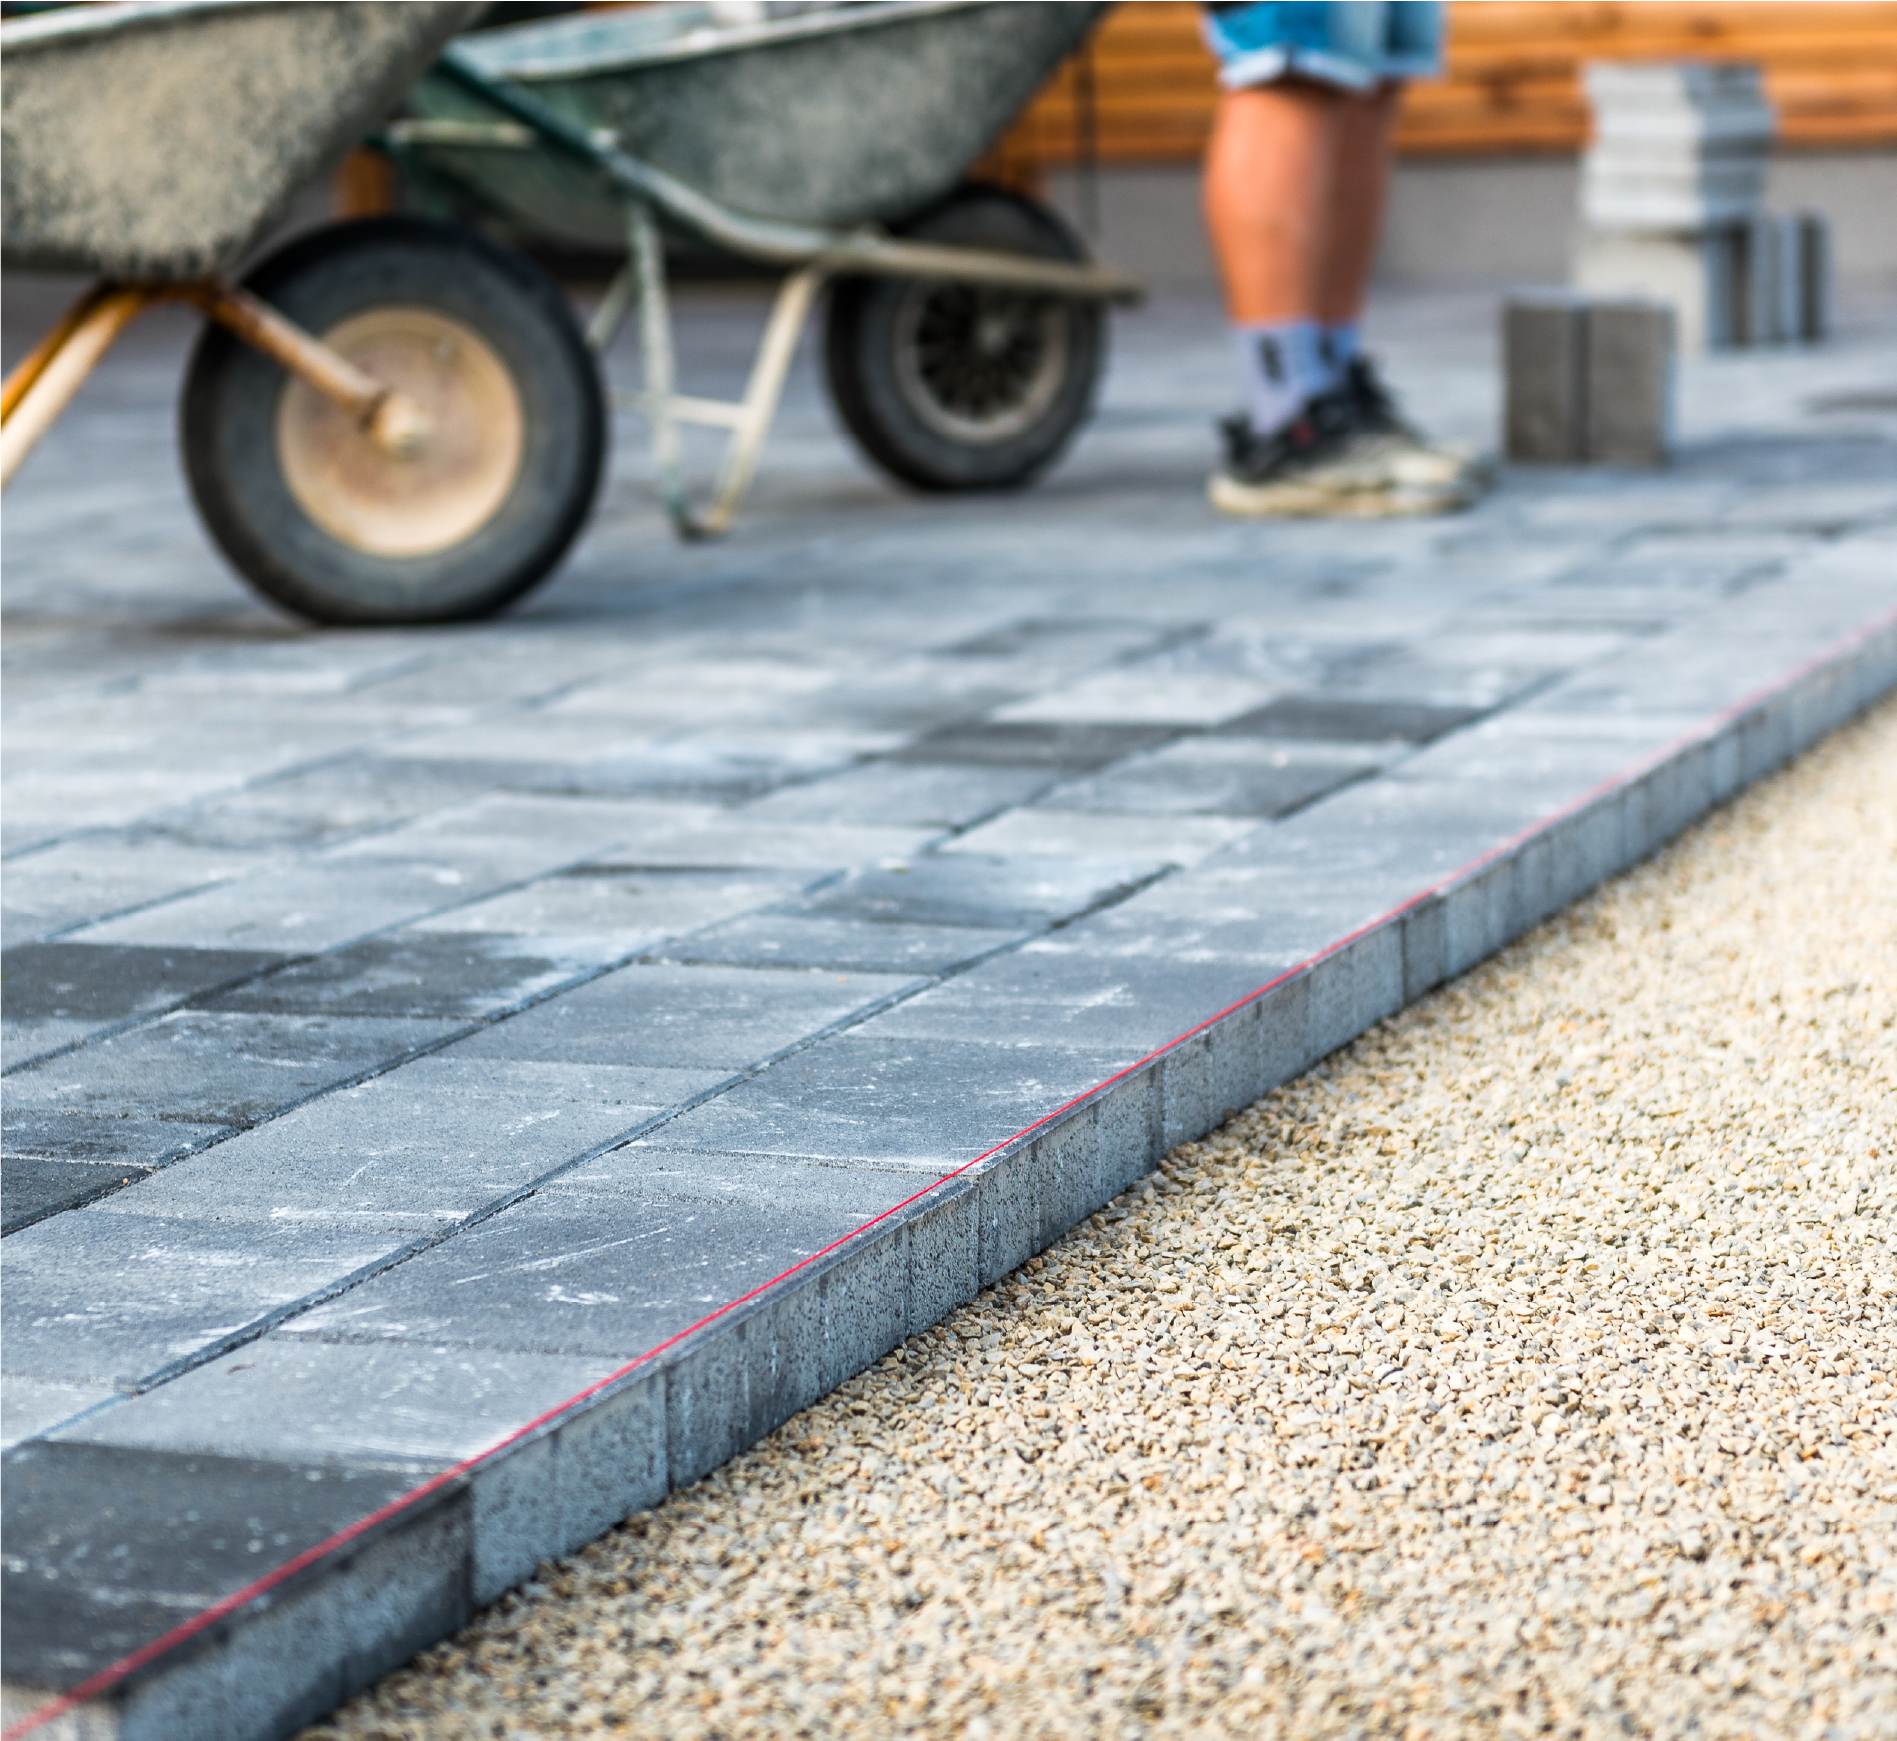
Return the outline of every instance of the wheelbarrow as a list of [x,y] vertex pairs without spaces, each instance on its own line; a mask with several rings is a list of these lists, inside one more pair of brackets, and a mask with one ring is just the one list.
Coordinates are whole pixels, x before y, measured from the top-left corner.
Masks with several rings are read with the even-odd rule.
[[[1057,215],[1021,195],[962,184],[966,171],[1095,22],[1105,5],[925,0],[812,9],[721,28],[709,6],[676,5],[591,12],[462,38],[410,92],[412,115],[378,136],[426,206],[498,219],[513,236],[624,250],[625,262],[591,321],[587,338],[601,354],[636,307],[644,381],[633,403],[648,415],[663,504],[682,537],[715,536],[729,527],[751,479],[801,331],[822,286],[832,280],[825,345],[828,386],[842,420],[872,460],[906,484],[935,491],[1018,486],[1053,462],[1089,415],[1104,362],[1102,304],[1139,299],[1135,282],[1097,266]],[[663,248],[667,232],[785,272],[739,403],[678,393]],[[708,508],[692,505],[681,474],[679,426],[690,422],[728,431],[721,473]]]
[[532,586],[560,557],[586,518],[602,467],[606,423],[598,373],[564,295],[535,265],[470,233],[413,216],[331,226],[295,240],[235,283],[223,275],[285,216],[296,197],[387,116],[448,40],[482,13],[480,4],[369,0],[175,0],[153,4],[78,6],[0,25],[0,254],[7,268],[96,273],[98,281],[7,380],[0,398],[0,482],[10,479],[115,338],[141,310],[166,299],[188,301],[210,318],[183,381],[179,433],[188,483],[206,526],[236,568],[269,598],[321,622],[385,623],[443,620],[487,613]]

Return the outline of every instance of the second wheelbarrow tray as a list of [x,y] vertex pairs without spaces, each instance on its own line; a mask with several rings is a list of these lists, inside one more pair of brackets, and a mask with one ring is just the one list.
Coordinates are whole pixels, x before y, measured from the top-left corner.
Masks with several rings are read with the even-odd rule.
[[[907,483],[934,490],[1009,487],[1053,461],[1089,413],[1102,360],[1100,304],[1138,299],[1137,283],[1097,266],[1056,216],[1019,195],[958,186],[967,169],[1107,8],[1097,4],[927,0],[834,7],[742,28],[715,28],[705,7],[682,5],[592,13],[461,38],[409,95],[418,117],[392,124],[379,139],[425,196],[488,212],[525,239],[623,247],[627,257],[588,330],[598,352],[638,309],[647,414],[664,505],[681,536],[713,536],[729,527],[754,470],[800,332],[825,281],[834,279],[826,344],[829,385],[842,417],[872,458]],[[667,230],[786,272],[739,404],[677,394],[662,234]],[[690,421],[731,431],[712,504],[695,511],[680,476],[678,424]]]

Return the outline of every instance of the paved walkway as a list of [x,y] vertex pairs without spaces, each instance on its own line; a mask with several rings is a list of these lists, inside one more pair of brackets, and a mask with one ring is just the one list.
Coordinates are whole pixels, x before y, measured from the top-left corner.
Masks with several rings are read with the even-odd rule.
[[[1892,681],[1897,597],[1897,418],[1865,387],[1897,377],[1891,324],[1869,324],[1817,355],[1713,359],[1685,378],[1683,459],[1665,474],[1513,476],[1478,512],[1446,523],[1267,527],[1213,523],[1198,494],[1225,385],[1224,341],[1209,307],[1180,301],[1126,319],[1099,424],[1045,488],[996,502],[912,502],[880,485],[832,434],[806,361],[749,520],[719,548],[668,544],[644,493],[628,422],[613,487],[571,568],[513,617],[451,632],[310,633],[251,603],[211,557],[185,506],[167,431],[184,327],[155,319],[106,370],[13,488],[7,510],[5,1390],[9,1518],[9,1677],[64,1688],[278,1572],[274,1598],[146,1671],[151,1700],[203,1698],[188,1661],[224,1679],[233,1734],[314,1713],[558,1551],[712,1466],[1035,1250],[1158,1158],[1649,846]],[[1437,427],[1481,437],[1494,418],[1485,303],[1394,304],[1382,321],[1398,381]],[[595,1403],[353,1537],[352,1556],[298,1557],[587,1389]],[[737,369],[754,302],[726,294],[690,306],[683,350],[713,388]],[[313,1625],[330,1631],[261,1690],[232,1636],[267,1654]],[[1275,990],[1151,1070],[1127,1069],[1270,983]],[[704,1319],[818,1253],[823,1261],[682,1341]]]

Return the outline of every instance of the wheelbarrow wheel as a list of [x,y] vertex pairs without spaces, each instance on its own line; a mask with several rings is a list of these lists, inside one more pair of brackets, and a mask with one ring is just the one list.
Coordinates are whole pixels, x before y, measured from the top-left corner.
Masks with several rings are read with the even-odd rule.
[[475,618],[497,610],[534,586],[562,556],[586,518],[598,484],[606,442],[603,396],[593,360],[558,288],[534,264],[456,228],[408,216],[337,225],[299,238],[250,273],[247,288],[364,370],[420,404],[432,430],[412,453],[395,457],[375,445],[341,410],[219,326],[207,326],[191,360],[181,402],[182,447],[190,488],[207,528],[238,571],[263,594],[304,617],[330,624],[419,624]]
[[[932,491],[999,490],[1025,484],[1055,460],[1090,414],[1104,359],[1104,323],[1100,304],[1010,289],[912,280],[859,278],[840,281],[832,293],[826,335],[826,362],[831,396],[848,429],[871,459],[902,482]],[[1068,260],[1083,260],[1086,249],[1054,214],[1026,198],[998,189],[969,185],[902,231],[917,239]]]

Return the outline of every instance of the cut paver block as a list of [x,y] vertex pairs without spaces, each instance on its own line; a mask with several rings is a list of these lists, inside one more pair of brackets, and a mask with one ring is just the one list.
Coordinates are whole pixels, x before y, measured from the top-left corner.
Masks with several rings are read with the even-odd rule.
[[638,963],[596,979],[550,1002],[490,1026],[455,1047],[456,1059],[524,1059],[732,1071],[744,1069],[812,1034],[878,1004],[915,982],[910,976]]
[[[59,1431],[62,1442],[177,1453],[204,1452],[300,1465],[331,1459],[427,1473],[475,1457],[537,1417],[607,1377],[617,1362],[608,1359],[508,1353],[413,1343],[334,1342],[271,1335],[137,1398],[124,1398]],[[664,1411],[649,1382],[618,1386],[610,1401],[588,1412],[584,1423],[553,1427],[536,1443],[469,1476],[472,1600],[484,1603],[520,1580],[547,1557],[546,1542],[560,1540],[569,1552],[665,1492],[667,1473]]]

